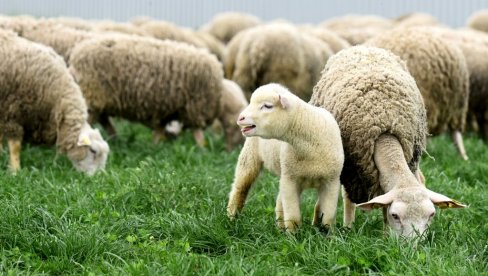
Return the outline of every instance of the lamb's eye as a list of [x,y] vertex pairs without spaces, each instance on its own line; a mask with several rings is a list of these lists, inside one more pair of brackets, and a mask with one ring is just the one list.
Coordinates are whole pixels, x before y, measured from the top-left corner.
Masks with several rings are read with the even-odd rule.
[[96,153],[96,150],[95,150],[90,147],[89,150],[90,152],[96,155],[97,151]]
[[393,219],[398,220],[399,220],[399,218],[398,214],[394,213],[391,214],[391,215]]
[[260,108],[263,109],[269,109],[273,108],[273,105],[269,104],[265,104]]

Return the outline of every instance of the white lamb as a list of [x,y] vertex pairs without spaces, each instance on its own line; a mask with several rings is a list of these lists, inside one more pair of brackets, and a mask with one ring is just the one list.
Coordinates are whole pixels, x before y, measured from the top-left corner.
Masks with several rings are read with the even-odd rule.
[[339,127],[333,116],[325,109],[313,106],[305,102],[290,92],[284,87],[278,84],[271,83],[260,87],[253,93],[248,107],[242,111],[237,121],[246,140],[238,160],[233,184],[228,205],[228,215],[232,220],[243,207],[249,190],[256,179],[263,166],[280,177],[279,192],[276,203],[276,218],[279,227],[293,233],[301,223],[300,204],[300,195],[303,189],[311,187],[318,190],[319,195],[314,214],[313,224],[332,228],[334,224],[340,185],[340,174],[343,166],[344,156]]

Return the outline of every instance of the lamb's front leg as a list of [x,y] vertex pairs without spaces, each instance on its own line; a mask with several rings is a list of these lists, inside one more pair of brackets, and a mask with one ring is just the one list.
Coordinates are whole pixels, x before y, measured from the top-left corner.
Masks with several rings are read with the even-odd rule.
[[301,222],[300,203],[300,199],[301,189],[296,181],[294,181],[288,177],[282,175],[280,181],[280,185],[279,189],[280,197],[283,207],[283,215],[286,231],[291,233],[296,232],[297,228],[300,226]]
[[227,209],[228,215],[232,220],[243,207],[249,191],[253,183],[254,183],[260,172],[262,167],[262,160],[260,160],[255,146],[248,138],[239,156],[239,159],[236,167],[234,180],[230,194]]
[[322,226],[332,228],[335,224],[335,220],[338,200],[340,188],[340,180],[336,179],[328,183],[323,183],[319,188],[319,197],[318,202],[315,209],[314,222],[315,225],[319,224],[319,220]]
[[276,215],[276,221],[277,225],[279,228],[284,230],[285,228],[284,218],[283,205],[281,199],[280,194],[279,192],[276,201],[275,213]]
[[20,170],[20,159],[21,145],[22,139],[20,138],[8,138],[9,155],[10,159],[10,170],[14,172],[16,172]]

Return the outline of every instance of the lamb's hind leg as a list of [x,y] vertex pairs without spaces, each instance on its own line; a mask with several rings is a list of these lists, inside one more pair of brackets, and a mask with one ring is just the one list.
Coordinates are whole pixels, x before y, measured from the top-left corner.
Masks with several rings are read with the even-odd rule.
[[325,183],[320,186],[319,191],[319,195],[318,202],[316,205],[314,217],[314,224],[318,225],[320,221],[320,226],[328,228],[333,228],[335,224],[336,213],[339,194],[340,188],[340,181],[341,180],[337,179],[329,183]]
[[236,167],[234,180],[230,194],[227,209],[228,215],[232,220],[243,207],[250,188],[257,178],[262,167],[262,161],[258,157],[257,148],[255,144],[248,139],[244,145],[242,150]]
[[12,172],[16,172],[21,169],[20,168],[20,159],[21,145],[22,139],[20,138],[8,138],[9,154],[10,161],[9,165],[11,165],[9,167]]

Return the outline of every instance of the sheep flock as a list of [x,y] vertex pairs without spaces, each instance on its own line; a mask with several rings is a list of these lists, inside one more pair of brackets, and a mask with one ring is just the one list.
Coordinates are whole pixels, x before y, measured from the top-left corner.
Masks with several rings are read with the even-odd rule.
[[[382,207],[386,225],[400,235],[409,237],[426,229],[435,213],[435,208],[464,208],[463,204],[445,195],[429,190],[420,162],[432,135],[450,134],[460,162],[469,162],[470,153],[464,148],[463,136],[470,132],[488,141],[488,11],[474,13],[467,21],[466,27],[455,29],[442,24],[429,14],[414,13],[392,18],[370,15],[346,15],[325,19],[317,24],[297,24],[282,19],[267,22],[253,15],[239,12],[223,12],[197,28],[183,27],[161,19],[140,17],[124,22],[63,17],[41,18],[27,15],[0,15],[0,149],[10,157],[9,168],[13,174],[21,170],[21,143],[56,145],[56,150],[70,158],[75,168],[90,175],[109,169],[110,143],[118,134],[113,122],[115,118],[141,123],[153,130],[153,142],[166,143],[167,138],[177,139],[180,131],[191,131],[198,147],[206,148],[205,129],[220,124],[228,151],[242,149],[237,165],[227,210],[231,220],[241,213],[248,192],[263,166],[280,177],[279,192],[275,209],[278,226],[287,232],[296,233],[301,220],[299,202],[302,189],[314,187],[319,193],[313,222],[322,227],[333,227],[341,186],[344,205],[344,226],[352,228],[356,206],[366,211]],[[176,131],[169,128],[174,122],[180,126]],[[399,220],[407,221],[408,227],[400,226]],[[106,131],[100,132],[94,125],[98,124]]]

